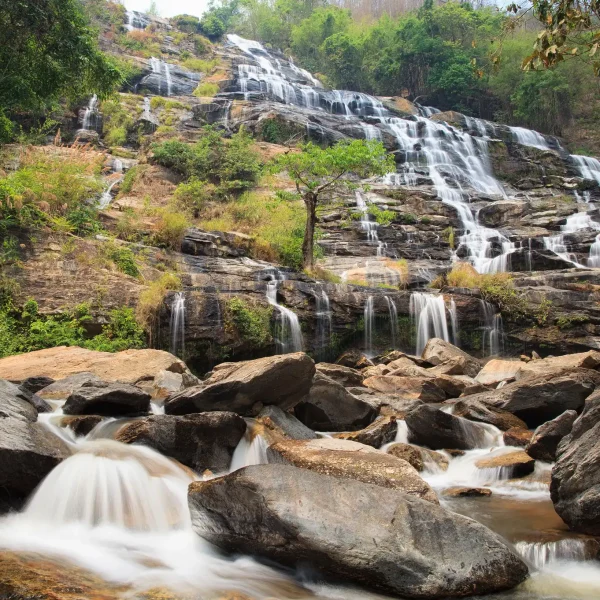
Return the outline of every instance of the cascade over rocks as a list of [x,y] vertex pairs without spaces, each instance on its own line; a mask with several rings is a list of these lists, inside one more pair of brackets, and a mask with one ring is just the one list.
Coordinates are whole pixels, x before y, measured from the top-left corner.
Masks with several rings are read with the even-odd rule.
[[513,452],[495,452],[484,458],[478,460],[475,464],[478,469],[509,469],[511,478],[517,478],[524,477],[530,474],[534,471],[535,464],[535,460],[522,450],[516,450]]
[[159,452],[176,460],[200,473],[208,469],[213,472],[222,472],[228,469],[235,449],[246,431],[246,424],[243,418],[232,412],[206,412],[181,416],[155,415],[127,423],[119,430],[115,438],[118,441],[130,444],[142,444],[153,448]]
[[347,478],[388,488],[396,489],[434,503],[438,502],[436,494],[409,463],[399,458],[381,452],[363,444],[347,440],[325,438],[317,440],[299,441],[293,440],[277,442],[267,448],[268,463],[283,463],[339,478]]
[[500,409],[490,406],[471,397],[467,397],[465,400],[460,400],[453,405],[454,409],[452,414],[458,417],[462,417],[474,421],[486,423],[493,425],[502,431],[506,431],[512,428],[526,429],[527,427],[525,422],[508,411]]
[[387,452],[391,455],[406,460],[419,472],[423,471],[426,463],[434,463],[443,471],[447,469],[449,464],[448,459],[441,453],[431,450],[410,444],[400,443],[395,443],[388,448]]
[[75,415],[135,416],[149,413],[151,396],[137,387],[126,384],[91,381],[76,389],[67,399],[63,407],[64,414]]
[[341,479],[286,465],[271,464],[249,467],[210,481],[192,483],[189,489],[189,503],[195,532],[226,551],[256,554],[290,565],[304,562],[330,575],[346,578],[362,586],[408,598],[435,599],[487,593],[511,588],[527,578],[528,568],[496,535],[475,521],[449,512],[435,504],[389,489],[348,479]]
[[308,427],[316,431],[356,431],[370,424],[376,418],[376,412],[371,405],[348,392],[343,386],[331,379],[317,372],[307,394],[294,408],[294,413],[297,418]]
[[563,413],[554,419],[545,423],[536,429],[530,443],[526,446],[526,451],[532,458],[543,461],[552,462],[556,459],[556,451],[561,440],[570,433],[574,423],[578,416],[576,411],[572,410],[568,410]]

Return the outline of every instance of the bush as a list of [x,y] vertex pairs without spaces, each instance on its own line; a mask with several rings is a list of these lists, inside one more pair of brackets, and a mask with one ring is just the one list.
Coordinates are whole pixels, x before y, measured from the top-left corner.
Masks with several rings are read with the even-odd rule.
[[135,312],[131,308],[126,307],[112,310],[109,314],[109,323],[103,327],[103,332],[85,343],[85,347],[92,350],[107,352],[118,352],[129,349],[140,349],[145,347],[145,334],[143,329],[138,323],[135,316]]
[[222,20],[220,19],[214,14],[206,12],[200,21],[199,27],[199,31],[212,41],[218,40],[225,33],[226,27]]
[[124,145],[127,141],[127,131],[125,127],[121,126],[109,130],[105,136],[106,143],[110,146],[119,146]]
[[183,14],[171,18],[171,24],[173,25],[181,31],[188,33],[194,33],[198,30],[199,22],[200,22],[199,18],[191,15]]
[[176,213],[165,210],[160,211],[160,219],[157,226],[157,230],[154,234],[153,239],[156,245],[178,251],[180,250],[184,235],[189,226],[186,216],[180,213]]
[[272,312],[272,307],[253,304],[246,300],[238,297],[233,297],[228,300],[226,304],[225,319],[225,328],[228,333],[233,335],[241,341],[254,348],[262,348],[271,344],[273,340],[271,333],[270,323]]
[[150,283],[146,290],[141,293],[139,297],[135,313],[138,324],[148,332],[152,339],[152,333],[161,309],[164,303],[166,297],[170,291],[175,291],[181,289],[181,281],[178,276],[172,273],[166,273],[158,279]]
[[197,218],[204,205],[209,201],[216,197],[215,185],[193,178],[186,183],[183,183],[178,186],[173,197],[176,206],[181,210]]
[[204,82],[199,84],[193,93],[194,96],[201,97],[211,98],[221,91],[219,87],[216,83]]
[[220,62],[216,59],[210,60],[206,60],[195,58],[188,58],[183,62],[183,66],[188,70],[210,74]]
[[394,220],[396,216],[396,212],[381,209],[377,205],[373,204],[369,204],[368,209],[368,213],[374,217],[376,221],[379,225],[387,226],[391,224]]
[[119,271],[125,274],[136,278],[140,276],[140,273],[135,256],[131,249],[125,246],[118,246],[111,242],[107,249],[107,254],[109,259],[112,260]]

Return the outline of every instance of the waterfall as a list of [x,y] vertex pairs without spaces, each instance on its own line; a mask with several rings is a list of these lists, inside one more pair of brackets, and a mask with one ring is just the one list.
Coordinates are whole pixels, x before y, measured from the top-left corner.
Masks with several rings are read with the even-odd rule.
[[277,295],[279,282],[285,280],[284,274],[278,270],[274,270],[274,274],[270,274],[271,279],[267,283],[266,296],[267,300],[278,312],[279,331],[276,340],[278,351],[283,354],[302,351],[304,344],[300,325],[298,317],[293,311],[286,307],[279,304],[277,300]]
[[113,160],[113,164],[112,167],[114,172],[117,173],[122,173],[123,171],[123,163],[121,159],[116,158]]
[[451,324],[452,334],[452,342],[455,346],[459,347],[460,343],[459,326],[458,321],[458,316],[457,307],[454,298],[451,298],[449,311]]
[[103,210],[107,208],[110,204],[112,200],[112,191],[115,185],[120,182],[123,178],[118,178],[111,182],[107,188],[102,194],[98,200],[98,209]]
[[167,96],[171,96],[172,92],[172,88],[171,65],[155,57],[151,57],[149,60],[153,73],[158,76],[158,85],[159,93],[162,93],[162,84],[163,78],[166,83],[167,89]]
[[170,353],[177,356],[183,357],[185,353],[185,292],[179,292],[175,294],[171,307],[170,330]]
[[82,120],[82,130],[90,130],[94,131],[97,130],[98,126],[99,111],[98,110],[98,100],[97,95],[94,94],[90,99],[84,113]]
[[167,96],[171,96],[172,94],[172,84],[171,73],[170,71],[171,67],[168,63],[164,62],[163,65],[164,65],[164,69],[165,77],[167,85]]
[[588,267],[599,268],[600,266],[600,234],[598,234],[595,239],[594,243],[590,247],[589,253],[589,257],[587,263]]
[[256,424],[254,420],[248,419],[246,432],[240,441],[233,454],[229,471],[232,472],[248,466],[264,464],[268,464],[267,452],[268,444],[266,440],[260,432],[260,428]]
[[544,136],[536,131],[520,127],[516,127],[510,126],[509,129],[510,130],[514,140],[518,143],[522,145],[534,147],[543,150],[551,150]]
[[144,97],[143,104],[143,111],[142,118],[149,121],[152,121],[151,106],[150,98],[146,97]]
[[324,356],[330,344],[332,331],[332,313],[329,298],[325,290],[321,289],[315,293],[317,325],[316,330],[317,336],[317,348],[319,356]]
[[448,329],[444,296],[420,292],[412,292],[410,299],[409,309],[412,322],[416,331],[416,356],[421,355],[429,339],[434,337],[442,339],[446,341],[450,341]]
[[569,560],[574,561],[582,561],[594,559],[593,552],[594,545],[589,545],[585,539],[564,539],[552,542],[518,542],[514,547],[521,556],[538,570],[553,562]]
[[392,348],[394,349],[397,347],[398,333],[398,314],[396,305],[393,299],[385,295],[385,299],[388,306],[390,324],[390,328]]
[[378,244],[378,257],[380,244],[378,234],[378,225],[376,221],[371,221],[367,204],[361,192],[357,190],[355,193],[357,207],[361,214],[360,225],[361,223],[361,229],[367,233],[367,238],[369,242],[374,242]]
[[500,354],[503,349],[504,340],[503,323],[501,313],[497,311],[496,307],[491,303],[481,300],[483,319],[484,324],[483,329],[483,336],[482,345],[486,356],[495,356]]
[[365,304],[364,313],[364,345],[367,356],[371,356],[372,354],[373,332],[374,324],[374,307],[373,296],[368,296]]
[[564,234],[575,233],[583,229],[592,229],[596,231],[600,231],[600,224],[593,221],[587,212],[578,212],[567,217],[566,223],[561,226],[561,233],[551,236],[543,237],[545,248],[549,250],[567,262],[571,263],[574,267],[585,268],[585,266],[577,262],[576,256],[570,253],[564,239]]
[[591,157],[579,155],[571,155],[570,158],[579,172],[582,178],[595,181],[600,185],[600,162],[598,159]]

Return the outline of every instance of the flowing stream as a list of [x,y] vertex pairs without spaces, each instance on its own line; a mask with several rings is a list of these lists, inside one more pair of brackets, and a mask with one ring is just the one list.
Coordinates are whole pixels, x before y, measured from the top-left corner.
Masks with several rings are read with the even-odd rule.
[[276,269],[269,275],[271,279],[267,282],[266,297],[268,302],[277,310],[278,326],[278,333],[276,341],[278,349],[278,353],[289,353],[302,351],[304,344],[303,337],[298,317],[292,310],[278,303],[277,295],[279,283],[285,280],[284,274],[280,271]]

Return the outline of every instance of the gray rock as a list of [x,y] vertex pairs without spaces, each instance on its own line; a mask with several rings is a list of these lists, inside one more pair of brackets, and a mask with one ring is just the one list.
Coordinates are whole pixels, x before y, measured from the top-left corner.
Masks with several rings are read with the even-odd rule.
[[246,431],[246,423],[239,415],[229,412],[207,412],[182,416],[155,415],[127,423],[119,431],[115,439],[119,442],[141,444],[152,447],[160,453],[175,459],[199,473],[208,470],[215,472],[227,471],[234,451]]
[[290,565],[307,563],[328,574],[387,593],[404,597],[430,599],[457,597],[494,592],[514,587],[527,577],[527,567],[504,543],[501,538],[477,522],[447,511],[439,506],[397,491],[348,479],[340,479],[289,466],[272,464],[250,467],[211,481],[192,483],[189,489],[189,501],[194,530],[203,538],[227,551],[256,554]]
[[42,376],[37,377],[30,377],[24,380],[19,383],[19,387],[22,389],[26,389],[33,394],[37,394],[40,390],[54,383],[54,379],[50,377]]
[[101,382],[100,378],[91,372],[82,372],[70,376],[52,383],[38,391],[37,395],[43,399],[50,400],[64,400],[70,396],[76,389],[91,382]]
[[290,413],[284,411],[276,406],[266,406],[258,415],[257,420],[267,428],[283,437],[290,439],[301,440],[314,439],[318,438],[317,434],[312,430],[306,426]]
[[[441,365],[449,361],[461,363],[462,369],[462,373],[471,377],[476,377],[481,368],[481,363],[477,360],[450,343],[438,338],[433,338],[428,341],[422,354],[422,359],[436,366]],[[455,372],[451,373],[447,372],[445,374],[460,374]]]
[[266,405],[277,405],[285,410],[291,407],[308,392],[315,370],[314,361],[305,353],[292,353],[236,363],[226,363],[216,366],[211,376],[202,386],[192,387],[167,399],[164,410],[168,414],[185,414],[221,410],[231,411],[244,416],[255,416]]
[[27,422],[35,422],[38,416],[38,412],[29,400],[31,396],[30,392],[25,392],[15,385],[5,380],[0,380],[0,418],[12,418]]
[[380,448],[382,445],[393,442],[395,439],[398,428],[396,417],[384,417],[380,418],[364,429],[354,432],[348,432],[336,434],[332,437],[339,439],[343,439],[353,441],[370,446],[374,448]]
[[466,399],[455,402],[453,416],[462,417],[474,421],[486,423],[493,425],[504,431],[514,428],[526,429],[526,423],[508,411],[507,411],[487,405],[470,397],[466,397]]
[[307,395],[295,406],[294,411],[295,416],[308,427],[316,431],[355,431],[368,425],[374,420],[376,413],[372,406],[349,393],[343,386],[327,377],[317,374]]
[[345,387],[361,386],[363,381],[363,375],[358,371],[347,366],[325,363],[318,363],[316,366],[316,371],[332,379]]
[[578,416],[576,411],[569,409],[554,419],[542,425],[535,430],[532,440],[526,447],[526,452],[535,459],[548,462],[553,462],[556,457],[556,452],[559,444],[564,437],[570,433],[574,423]]
[[138,387],[122,383],[110,383],[98,381],[91,381],[77,389],[68,397],[63,407],[64,414],[71,415],[133,416],[147,414],[149,410],[151,395],[145,392]]

